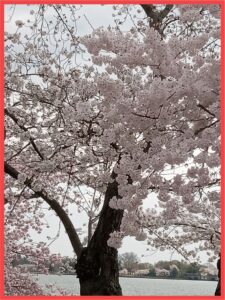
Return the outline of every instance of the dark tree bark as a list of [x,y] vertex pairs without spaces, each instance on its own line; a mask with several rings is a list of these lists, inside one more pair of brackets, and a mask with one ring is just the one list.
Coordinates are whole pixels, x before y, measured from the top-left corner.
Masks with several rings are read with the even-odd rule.
[[221,259],[219,258],[217,262],[218,276],[219,280],[218,281],[217,287],[215,292],[215,296],[220,296],[221,294],[221,269],[220,271],[221,267]]
[[84,248],[76,264],[76,272],[80,282],[80,295],[122,295],[122,291],[119,282],[118,255],[117,249],[108,246],[107,242],[110,236],[113,231],[119,230],[123,214],[123,210],[116,210],[109,207],[109,201],[114,196],[118,197],[118,184],[115,179],[116,175],[113,175],[114,182],[108,184],[107,190],[105,196],[104,204],[102,209],[97,227],[92,237],[90,242],[86,248]]
[[146,14],[149,19],[149,26],[154,28],[156,30],[162,35],[163,35],[163,31],[162,24],[163,19],[167,17],[167,16],[170,12],[173,9],[174,5],[166,5],[164,9],[160,11],[157,11],[154,6],[155,5],[149,4],[141,4],[142,7]]

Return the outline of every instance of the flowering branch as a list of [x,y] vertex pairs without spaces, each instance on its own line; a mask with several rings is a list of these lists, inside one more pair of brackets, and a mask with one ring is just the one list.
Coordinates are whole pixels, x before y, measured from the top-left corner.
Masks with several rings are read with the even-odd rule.
[[[36,195],[43,199],[56,213],[58,217],[59,217],[63,224],[67,233],[73,248],[74,252],[79,256],[81,252],[82,248],[82,244],[81,243],[78,235],[75,228],[70,219],[65,211],[57,201],[48,197],[46,192],[44,190],[40,191],[35,191],[35,190],[33,186],[33,181],[30,179],[25,179],[24,184],[36,193]],[[15,179],[18,180],[18,178],[21,174],[14,168],[7,163],[5,161],[4,166],[5,173],[6,173]]]

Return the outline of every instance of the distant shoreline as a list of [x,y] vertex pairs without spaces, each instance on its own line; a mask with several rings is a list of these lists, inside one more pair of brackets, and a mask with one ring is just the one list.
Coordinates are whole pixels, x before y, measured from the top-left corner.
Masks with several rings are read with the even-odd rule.
[[[195,279],[177,278],[159,277],[140,276],[130,275],[119,275],[119,278],[136,278],[147,279],[155,279],[172,280],[177,280],[194,281],[203,281],[218,282],[218,279],[214,280],[206,279]],[[67,273],[63,274],[51,273],[47,274],[41,273],[32,272],[31,274],[38,275],[55,275],[62,276],[67,275],[76,276],[76,274],[71,274]]]
[[137,278],[152,279],[157,279],[172,280],[179,280],[194,281],[211,281],[216,282],[219,280],[217,279],[218,280],[202,279],[193,279],[179,278],[157,277],[142,276],[128,275],[119,275],[120,278]]

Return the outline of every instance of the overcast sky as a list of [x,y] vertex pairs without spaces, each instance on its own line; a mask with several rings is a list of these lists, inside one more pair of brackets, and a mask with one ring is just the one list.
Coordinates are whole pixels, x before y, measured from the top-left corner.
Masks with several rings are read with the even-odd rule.
[[[84,5],[80,11],[80,18],[78,24],[77,22],[78,33],[82,35],[91,33],[93,29],[102,26],[106,27],[111,26],[116,26],[112,16],[113,12],[112,5]],[[154,263],[160,260],[182,259],[181,255],[167,251],[162,252],[158,251],[146,250],[148,247],[146,242],[135,241],[135,238],[129,237],[124,239],[121,249],[119,249],[119,253],[130,252],[135,252],[140,258],[144,262]],[[6,31],[13,32],[17,29],[15,22],[17,19],[25,22],[33,17],[29,13],[30,9],[35,9],[35,6],[29,5],[16,5],[13,15],[9,22],[7,22],[12,14],[12,5],[5,5],[5,27]],[[50,246],[52,253],[59,253],[64,256],[73,256],[72,248],[69,240],[62,225],[61,226],[60,235]],[[59,227],[59,220],[52,211],[47,211],[46,221],[49,225],[49,228],[43,231],[42,235],[38,235],[35,231],[33,234],[34,238],[38,241],[46,241],[48,236],[53,237],[57,234]],[[84,214],[78,214],[75,207],[71,207],[70,211],[72,215],[71,219],[77,229],[79,228],[88,221]],[[144,207],[153,207],[156,202],[155,196],[150,196],[144,203]],[[131,20],[128,19],[123,30],[127,30],[132,25]],[[206,262],[207,256],[203,253],[201,256],[202,262]]]

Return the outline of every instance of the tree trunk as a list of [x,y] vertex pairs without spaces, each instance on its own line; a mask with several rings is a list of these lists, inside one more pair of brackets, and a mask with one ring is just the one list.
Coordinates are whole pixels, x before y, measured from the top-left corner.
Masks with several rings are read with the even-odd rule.
[[[114,196],[118,197],[118,184],[115,180],[113,183],[109,183],[106,191],[104,203],[100,216],[98,224],[93,236],[90,242],[86,248],[84,248],[78,259],[76,266],[76,272],[80,282],[80,295],[122,295],[122,291],[119,282],[118,253],[116,249],[108,246],[107,241],[113,231],[119,230],[123,214],[123,210],[116,210],[109,207],[109,201]],[[112,176],[114,180],[116,177],[115,172]]]
[[221,294],[221,259],[219,258],[217,262],[218,276],[218,282],[217,287],[215,292],[215,296],[220,296]]

